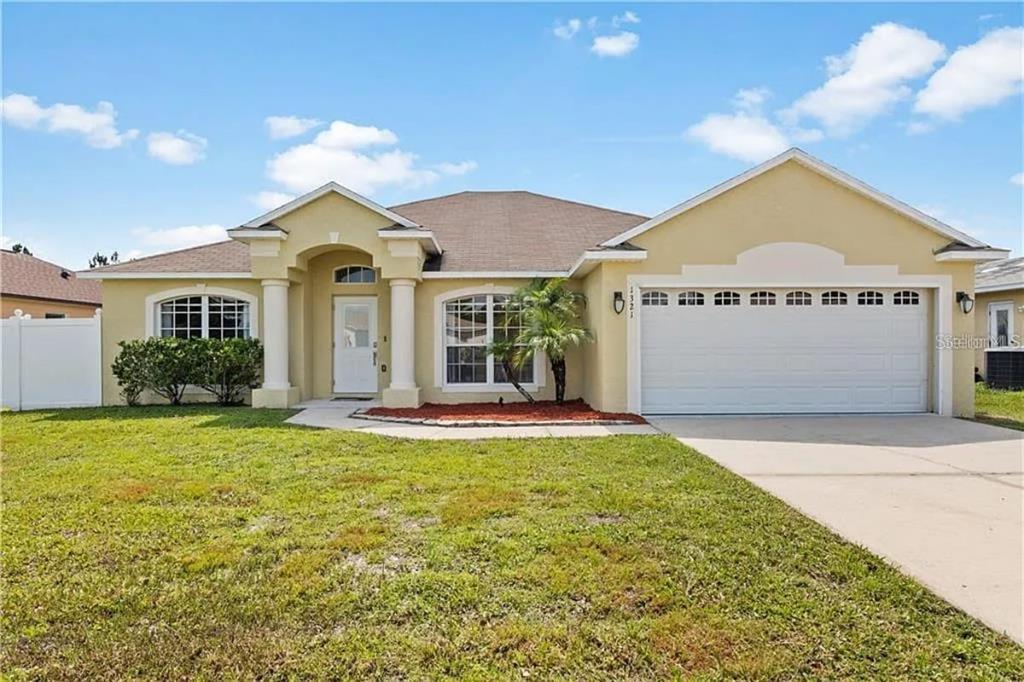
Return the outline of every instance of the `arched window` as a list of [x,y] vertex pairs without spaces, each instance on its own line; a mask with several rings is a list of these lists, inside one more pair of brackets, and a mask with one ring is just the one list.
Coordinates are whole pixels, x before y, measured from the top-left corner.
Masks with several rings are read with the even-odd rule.
[[848,300],[847,293],[840,291],[827,291],[822,294],[822,305],[830,306],[839,305],[847,305]]
[[750,302],[751,306],[774,306],[776,303],[776,294],[766,291],[755,291],[750,296]]
[[[515,340],[524,328],[521,317],[508,303],[508,296],[503,294],[478,294],[445,301],[443,305],[444,319],[444,343],[445,383],[452,385],[503,385],[509,383],[501,363],[494,360],[494,356],[486,351],[492,341]],[[516,371],[519,384],[535,384],[534,360],[531,356]]]
[[878,291],[863,291],[858,293],[857,302],[859,306],[879,306],[884,304],[884,295]]
[[786,306],[811,306],[813,298],[810,292],[802,291],[793,291],[786,294]]
[[341,284],[367,284],[376,282],[376,272],[372,267],[361,265],[348,265],[339,267],[334,270],[334,283]]
[[641,304],[644,306],[668,306],[668,296],[665,292],[657,291],[647,291],[642,294],[641,299]]
[[235,338],[248,338],[252,335],[250,302],[225,296],[205,295],[191,295],[166,300],[159,303],[158,313],[157,332],[159,336],[183,338],[199,337],[220,339]]
[[906,290],[902,291],[897,291],[894,295],[894,299],[893,301],[894,305],[919,305],[919,296],[918,292]]
[[741,304],[741,298],[739,293],[734,291],[725,291],[721,292],[717,292],[714,296],[714,304],[717,306],[737,306]]
[[678,305],[683,306],[703,306],[705,302],[705,298],[703,293],[695,291],[684,291],[678,295]]

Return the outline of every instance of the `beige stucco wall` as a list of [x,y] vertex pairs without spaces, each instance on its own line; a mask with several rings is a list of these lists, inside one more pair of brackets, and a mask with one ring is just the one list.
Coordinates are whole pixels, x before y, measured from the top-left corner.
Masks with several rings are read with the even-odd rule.
[[[262,290],[258,281],[239,279],[225,279],[207,280],[181,279],[127,280],[103,280],[103,297],[102,328],[103,404],[122,404],[116,380],[111,371],[111,365],[117,354],[119,341],[146,337],[155,331],[146,329],[146,298],[151,295],[185,289],[190,289],[189,293],[197,296],[205,292],[196,285],[212,288],[232,290],[259,297]],[[208,393],[189,394],[188,400],[207,399]],[[262,320],[262,306],[260,306],[260,320]]]
[[16,310],[21,310],[23,314],[30,315],[34,318],[45,318],[46,314],[63,314],[70,318],[85,318],[94,316],[95,312],[100,306],[93,304],[87,304],[29,298],[10,295],[0,296],[0,316],[7,318],[13,316]]
[[[974,263],[938,263],[932,253],[950,240],[873,201],[851,191],[792,161],[757,177],[631,240],[634,244],[647,250],[648,259],[640,263],[605,263],[587,277],[585,289],[603,301],[598,310],[609,309],[613,290],[627,291],[628,274],[678,275],[685,264],[736,264],[736,255],[759,245],[776,242],[803,242],[826,247],[843,254],[847,265],[897,265],[900,275],[951,275],[953,291],[973,291]],[[627,409],[626,346],[628,315],[598,314],[594,319],[598,345],[586,356],[600,368],[600,380],[586,387],[585,396],[596,408],[618,412]],[[969,350],[954,350],[953,411],[957,415],[973,416],[973,352]],[[956,306],[952,312],[953,332],[957,337],[974,331],[974,315],[964,315]]]
[[[974,334],[976,339],[987,339],[989,334],[988,323],[988,305],[995,303],[1011,302],[1013,306],[1013,332],[1019,339],[1024,339],[1024,288],[1015,290],[977,294],[974,315],[975,321]],[[975,349],[975,366],[979,368],[984,377],[986,370],[984,348]]]

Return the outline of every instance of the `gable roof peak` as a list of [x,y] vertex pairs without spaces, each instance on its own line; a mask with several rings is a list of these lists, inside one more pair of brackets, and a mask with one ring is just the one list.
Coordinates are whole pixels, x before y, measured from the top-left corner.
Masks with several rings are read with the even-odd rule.
[[671,208],[635,227],[613,238],[601,243],[602,246],[614,246],[633,238],[696,207],[789,161],[793,161],[856,193],[868,198],[947,238],[974,247],[983,248],[987,245],[973,237],[954,228],[889,195],[882,192],[797,147],[793,147]]
[[385,217],[397,224],[409,228],[420,228],[418,224],[334,181],[329,182],[243,224],[240,228],[250,229],[262,227],[280,217],[296,210],[330,193],[335,193]]

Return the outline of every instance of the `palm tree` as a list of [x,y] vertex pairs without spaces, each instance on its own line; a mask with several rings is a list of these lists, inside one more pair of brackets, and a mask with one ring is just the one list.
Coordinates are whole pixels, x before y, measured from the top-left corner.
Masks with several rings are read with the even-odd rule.
[[580,345],[593,339],[592,332],[578,324],[578,307],[587,303],[584,294],[567,289],[564,278],[557,279],[535,280],[512,295],[510,302],[520,310],[523,318],[523,330],[514,342],[518,347],[515,363],[521,366],[524,361],[540,351],[547,355],[555,381],[556,403],[561,405],[564,401],[566,378],[565,354],[570,347]]

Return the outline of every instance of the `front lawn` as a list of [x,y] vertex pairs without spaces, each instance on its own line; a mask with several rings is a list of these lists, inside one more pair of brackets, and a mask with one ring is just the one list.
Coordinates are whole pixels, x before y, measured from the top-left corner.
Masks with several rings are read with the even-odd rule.
[[852,546],[668,436],[567,440],[414,442],[285,426],[286,412],[196,407],[77,410],[3,415],[3,604],[0,667],[13,677],[79,678],[294,677],[646,678],[672,676],[763,678],[1024,678],[1024,652],[866,552]]
[[1024,431],[1024,391],[1010,391],[990,389],[979,382],[976,386],[976,419],[986,423]]

